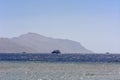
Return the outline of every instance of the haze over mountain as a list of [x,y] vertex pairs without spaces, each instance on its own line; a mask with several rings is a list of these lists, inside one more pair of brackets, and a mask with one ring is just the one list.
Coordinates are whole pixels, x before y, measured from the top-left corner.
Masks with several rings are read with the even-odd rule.
[[0,53],[19,53],[23,52],[34,53],[49,53],[54,50],[58,49],[63,53],[89,53],[93,52],[85,48],[78,42],[66,39],[58,39],[47,37],[34,33],[26,33],[28,34],[24,34],[18,37],[10,38],[0,38]]

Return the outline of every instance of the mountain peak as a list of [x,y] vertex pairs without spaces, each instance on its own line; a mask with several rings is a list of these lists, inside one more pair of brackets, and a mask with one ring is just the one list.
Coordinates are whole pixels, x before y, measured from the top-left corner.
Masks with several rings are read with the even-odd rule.
[[28,32],[28,33],[21,35],[18,37],[15,38],[30,38],[28,39],[34,38],[38,38],[36,39],[40,38],[43,39],[48,37],[46,37],[36,33]]
[[29,32],[20,36],[40,36],[45,37],[41,35],[36,33]]

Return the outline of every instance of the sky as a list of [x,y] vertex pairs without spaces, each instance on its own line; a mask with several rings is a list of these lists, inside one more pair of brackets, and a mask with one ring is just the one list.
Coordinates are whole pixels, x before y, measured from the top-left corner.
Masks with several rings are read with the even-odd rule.
[[68,39],[80,42],[84,47],[97,53],[103,53],[107,52],[116,53],[120,53],[120,0],[0,0],[0,37],[10,37],[8,38],[14,37],[30,32],[38,33],[45,36],[56,38]]

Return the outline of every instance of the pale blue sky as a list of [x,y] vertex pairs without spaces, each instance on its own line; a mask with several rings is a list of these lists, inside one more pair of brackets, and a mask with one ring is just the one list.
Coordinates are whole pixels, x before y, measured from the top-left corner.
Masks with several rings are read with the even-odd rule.
[[33,32],[38,33],[45,36],[57,38],[61,38],[74,40],[79,42],[84,46],[89,49],[95,52],[107,52],[107,51],[111,52],[120,53],[120,0],[0,0],[0,37],[13,37],[29,32]]

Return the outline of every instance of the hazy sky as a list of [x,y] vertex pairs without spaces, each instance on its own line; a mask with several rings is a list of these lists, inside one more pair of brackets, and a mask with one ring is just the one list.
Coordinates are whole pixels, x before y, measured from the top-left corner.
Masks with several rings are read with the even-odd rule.
[[57,38],[63,38],[78,41],[84,46],[89,49],[95,52],[116,52],[120,53],[120,0],[0,0],[0,37],[12,37],[29,32],[33,32],[38,33],[45,36]]

